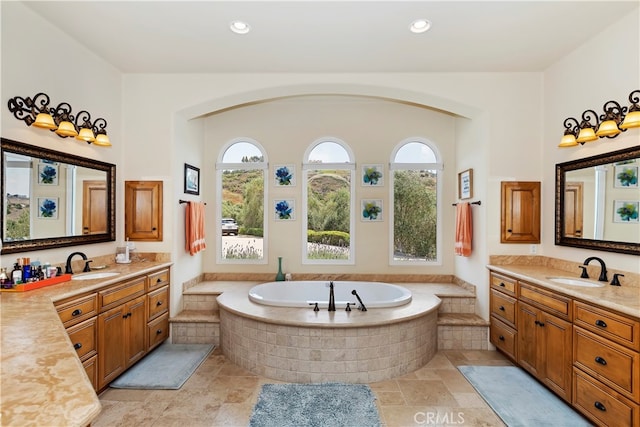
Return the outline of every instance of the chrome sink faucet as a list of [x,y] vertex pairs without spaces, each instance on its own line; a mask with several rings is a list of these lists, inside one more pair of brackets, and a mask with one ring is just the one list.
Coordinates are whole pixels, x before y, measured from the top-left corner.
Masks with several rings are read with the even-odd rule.
[[73,274],[71,263],[72,258],[76,255],[80,255],[85,262],[85,266],[83,270],[83,272],[90,272],[91,270],[89,265],[92,261],[93,260],[88,260],[87,255],[82,252],[72,252],[68,257],[66,261],[65,272],[65,274]]
[[[600,274],[598,280],[601,281],[608,281],[607,275],[607,271],[605,262],[600,258],[596,257],[589,257],[584,261],[583,266],[587,266],[592,260],[596,260],[600,263],[601,269]],[[589,277],[586,271],[585,267],[580,266],[583,270],[581,277],[583,278],[587,278]]]

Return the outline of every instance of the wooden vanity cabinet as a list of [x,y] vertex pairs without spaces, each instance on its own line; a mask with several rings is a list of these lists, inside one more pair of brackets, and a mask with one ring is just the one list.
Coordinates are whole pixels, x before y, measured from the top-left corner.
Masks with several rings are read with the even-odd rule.
[[170,272],[168,268],[148,276],[148,284],[149,288],[148,299],[147,331],[148,343],[148,352],[156,347],[169,337],[169,302],[170,290],[169,286],[170,280]]
[[541,201],[541,187],[539,182],[506,181],[501,183],[501,243],[540,243],[540,223]]
[[517,317],[516,280],[495,273],[491,273],[490,278],[490,320],[491,324],[490,331],[490,342],[493,344],[513,361],[517,361]]

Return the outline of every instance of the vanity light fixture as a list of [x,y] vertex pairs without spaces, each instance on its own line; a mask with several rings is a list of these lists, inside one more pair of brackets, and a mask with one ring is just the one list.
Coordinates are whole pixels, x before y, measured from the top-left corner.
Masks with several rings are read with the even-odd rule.
[[230,23],[230,27],[231,31],[237,34],[247,34],[251,29],[251,28],[246,22],[242,21],[234,21]]
[[55,108],[49,106],[50,102],[49,96],[44,93],[38,93],[32,98],[15,97],[8,100],[8,109],[16,119],[24,121],[29,126],[34,126],[52,131],[62,138],[73,137],[79,140],[101,146],[111,146],[106,130],[107,123],[105,119],[99,118],[92,122],[90,114],[86,111],[81,111],[76,115],[72,115],[72,107],[67,103],[61,103]]
[[417,34],[419,33],[423,33],[427,31],[431,28],[431,24],[432,25],[430,21],[426,19],[417,19],[412,22],[409,27],[410,31]]
[[[569,147],[597,140],[599,138],[614,138],[622,132],[625,132],[627,129],[640,127],[640,89],[630,92],[629,99],[631,106],[627,108],[614,101],[607,101],[603,106],[604,113],[598,116],[596,112],[592,110],[587,110],[582,113],[582,122],[578,123],[577,119],[571,118],[565,119],[564,124],[565,129],[564,134],[558,147]],[[591,124],[591,119],[595,119],[595,124]]]

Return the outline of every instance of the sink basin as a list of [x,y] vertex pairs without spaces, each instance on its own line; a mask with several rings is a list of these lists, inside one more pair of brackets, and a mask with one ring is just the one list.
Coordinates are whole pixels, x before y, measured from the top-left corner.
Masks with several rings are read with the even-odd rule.
[[121,274],[117,272],[98,272],[96,273],[90,273],[75,275],[72,276],[72,280],[90,280],[107,278],[115,276]]
[[573,278],[559,277],[547,277],[548,280],[554,283],[572,286],[585,287],[603,287],[604,283],[595,282],[578,279]]

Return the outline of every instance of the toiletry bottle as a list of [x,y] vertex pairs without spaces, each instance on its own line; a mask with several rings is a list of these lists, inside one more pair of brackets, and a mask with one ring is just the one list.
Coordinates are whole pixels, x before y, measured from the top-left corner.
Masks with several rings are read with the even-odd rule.
[[12,272],[12,280],[14,285],[22,283],[22,269],[21,269],[19,264],[15,262],[14,269]]
[[5,267],[4,267],[0,269],[0,287],[4,289],[10,288],[12,287],[12,283],[10,280]]

